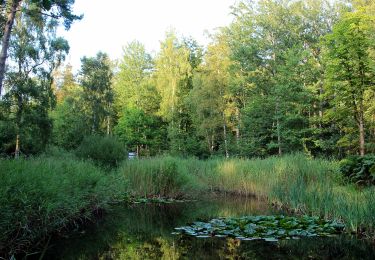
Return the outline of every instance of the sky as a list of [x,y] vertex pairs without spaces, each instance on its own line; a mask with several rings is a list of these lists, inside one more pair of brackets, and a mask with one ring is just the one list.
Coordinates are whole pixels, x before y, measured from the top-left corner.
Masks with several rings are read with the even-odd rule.
[[122,48],[129,42],[133,40],[137,40],[144,44],[148,52],[155,54],[159,49],[160,43],[165,37],[165,32],[173,27],[176,30],[179,36],[190,36],[197,40],[199,44],[206,45],[209,41],[206,31],[212,33],[216,28],[228,25],[232,19],[230,15],[231,7],[235,2],[235,0],[76,0],[74,6],[74,14],[84,14],[83,20],[74,23],[69,31],[60,30],[59,33],[69,41],[70,51],[67,61],[73,65],[74,70],[79,70],[80,66],[80,59],[84,56],[95,56],[98,51],[102,51],[108,53],[111,59],[120,59],[123,53]]

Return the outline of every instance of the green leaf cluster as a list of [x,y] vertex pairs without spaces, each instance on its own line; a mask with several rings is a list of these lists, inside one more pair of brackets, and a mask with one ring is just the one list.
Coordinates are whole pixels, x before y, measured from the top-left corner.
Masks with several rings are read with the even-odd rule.
[[375,185],[375,155],[371,154],[363,156],[354,155],[346,158],[340,162],[340,170],[343,176],[349,181],[359,185]]
[[183,234],[193,236],[200,238],[217,237],[233,237],[242,240],[249,240],[262,239],[269,242],[276,242],[280,239],[297,239],[301,237],[327,236],[341,233],[345,227],[342,223],[335,221],[329,221],[316,217],[302,216],[304,217],[289,217],[281,215],[274,216],[246,216],[239,218],[225,218],[213,219],[208,222],[193,222],[190,226],[177,227],[175,234]]

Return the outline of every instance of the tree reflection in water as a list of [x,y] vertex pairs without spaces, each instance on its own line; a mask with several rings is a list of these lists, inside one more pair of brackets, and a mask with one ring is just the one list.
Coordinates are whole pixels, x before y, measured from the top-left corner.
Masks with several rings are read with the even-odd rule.
[[78,232],[69,238],[60,239],[53,242],[45,258],[64,259],[339,259],[375,259],[375,251],[373,245],[367,241],[363,241],[346,236],[341,236],[325,238],[312,238],[296,240],[285,240],[274,243],[259,240],[253,241],[242,241],[231,238],[197,238],[171,234],[175,227],[181,226],[197,220],[207,221],[211,218],[250,215],[277,214],[263,202],[251,199],[222,198],[208,201],[167,204],[140,204],[129,206],[114,206],[103,219],[83,232]]

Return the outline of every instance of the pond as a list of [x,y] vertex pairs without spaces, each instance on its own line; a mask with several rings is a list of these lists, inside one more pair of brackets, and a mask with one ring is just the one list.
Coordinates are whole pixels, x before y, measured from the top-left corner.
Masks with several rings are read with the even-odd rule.
[[264,202],[251,198],[243,198],[224,197],[205,201],[183,202],[164,204],[136,204],[128,206],[118,205],[114,206],[99,222],[83,231],[77,231],[69,237],[55,241],[51,241],[49,249],[44,258],[49,259],[375,259],[375,248],[369,241],[356,239],[346,235],[331,237],[316,237],[293,240],[280,240],[276,242],[269,242],[262,240],[246,241],[233,238],[200,238],[183,235],[173,235],[174,228],[196,221],[207,221],[213,218],[222,217],[238,217],[248,215],[268,215],[280,213],[267,206]]

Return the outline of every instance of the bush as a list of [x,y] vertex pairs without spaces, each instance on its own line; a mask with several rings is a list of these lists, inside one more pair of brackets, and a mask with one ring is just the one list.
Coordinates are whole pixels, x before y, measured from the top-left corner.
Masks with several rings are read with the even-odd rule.
[[375,155],[367,155],[365,156],[351,156],[345,159],[340,162],[340,170],[344,177],[346,179],[350,181],[359,185],[375,185]]
[[93,136],[86,137],[80,145],[76,150],[76,154],[79,158],[92,160],[96,165],[107,168],[113,167],[117,167],[120,162],[126,157],[125,148],[117,138],[112,136],[105,136],[105,137],[93,135]]

